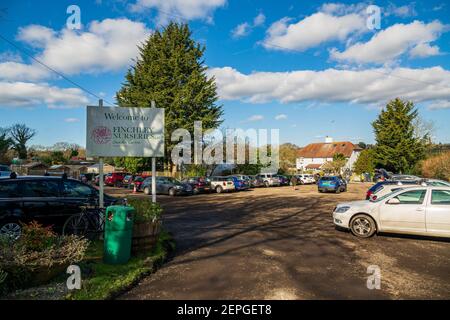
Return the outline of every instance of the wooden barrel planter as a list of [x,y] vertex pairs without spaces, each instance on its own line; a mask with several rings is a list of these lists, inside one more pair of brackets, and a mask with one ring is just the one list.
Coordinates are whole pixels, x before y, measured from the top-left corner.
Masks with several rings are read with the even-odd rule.
[[156,243],[160,231],[161,223],[161,219],[154,222],[150,221],[142,222],[135,222],[133,227],[132,246],[131,250],[133,255],[139,255],[137,254],[147,253],[151,251]]

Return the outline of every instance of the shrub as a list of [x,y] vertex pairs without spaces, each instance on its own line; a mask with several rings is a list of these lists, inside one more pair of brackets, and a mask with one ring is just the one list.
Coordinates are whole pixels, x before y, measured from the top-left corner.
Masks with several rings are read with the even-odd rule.
[[8,290],[23,288],[44,283],[63,270],[67,265],[81,261],[88,246],[88,241],[84,239],[74,236],[58,236],[50,229],[45,227],[35,222],[23,226],[22,235],[16,242],[6,237],[0,238],[0,269],[8,274],[4,284]]
[[53,232],[51,227],[44,227],[35,221],[30,222],[32,223],[22,225],[23,232],[19,242],[22,245],[29,251],[41,251],[48,248],[52,247],[56,243],[57,239],[57,234]]
[[450,151],[447,151],[438,155],[430,157],[422,162],[421,168],[421,172],[424,177],[431,178],[435,178],[450,181]]
[[158,203],[154,203],[149,199],[129,199],[128,202],[129,205],[135,208],[136,212],[135,221],[138,222],[155,221],[160,219],[163,210]]

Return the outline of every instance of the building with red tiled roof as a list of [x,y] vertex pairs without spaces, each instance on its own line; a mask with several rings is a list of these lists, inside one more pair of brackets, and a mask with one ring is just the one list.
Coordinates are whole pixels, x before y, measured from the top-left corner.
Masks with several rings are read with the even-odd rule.
[[327,137],[324,143],[312,143],[298,150],[298,155],[296,163],[297,169],[301,171],[306,170],[320,170],[323,164],[329,161],[332,161],[335,154],[343,154],[347,160],[347,162],[344,168],[351,170],[362,149],[358,146],[348,141],[334,142],[332,138]]

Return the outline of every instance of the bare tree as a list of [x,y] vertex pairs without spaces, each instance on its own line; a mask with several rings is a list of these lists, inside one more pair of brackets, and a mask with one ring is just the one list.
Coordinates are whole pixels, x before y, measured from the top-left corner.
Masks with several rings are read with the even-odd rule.
[[28,127],[24,124],[14,124],[10,129],[10,135],[13,141],[13,149],[17,152],[20,159],[27,159],[27,150],[26,146],[27,142],[35,136],[36,130],[32,129]]
[[6,155],[12,143],[12,141],[9,137],[9,130],[4,128],[1,128],[0,126],[0,163],[6,162]]

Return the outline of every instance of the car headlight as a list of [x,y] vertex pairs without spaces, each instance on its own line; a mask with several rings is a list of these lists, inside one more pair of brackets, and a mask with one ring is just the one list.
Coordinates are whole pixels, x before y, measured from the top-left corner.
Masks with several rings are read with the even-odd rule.
[[181,189],[183,187],[178,185],[174,187],[176,188],[174,189]]
[[340,207],[337,207],[335,211],[337,213],[344,213],[350,209],[350,207],[348,206],[344,206]]

